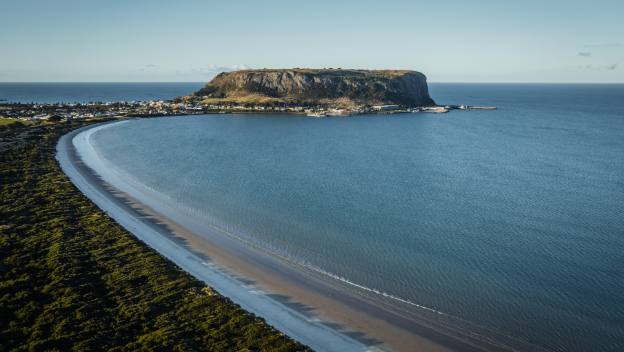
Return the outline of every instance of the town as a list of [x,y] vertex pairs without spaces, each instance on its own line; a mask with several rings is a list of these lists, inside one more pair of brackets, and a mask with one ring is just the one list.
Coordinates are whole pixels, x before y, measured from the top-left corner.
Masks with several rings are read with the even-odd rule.
[[109,102],[71,103],[14,103],[4,102],[0,103],[0,118],[28,120],[70,121],[77,119],[144,117],[208,114],[247,113],[287,113],[302,114],[313,117],[346,116],[366,114],[423,113],[445,113],[451,110],[489,110],[497,108],[489,106],[450,105],[425,107],[407,107],[396,105],[377,105],[348,109],[319,106],[259,105],[208,105],[197,102],[187,102],[176,99],[169,101],[162,100],[150,101]]

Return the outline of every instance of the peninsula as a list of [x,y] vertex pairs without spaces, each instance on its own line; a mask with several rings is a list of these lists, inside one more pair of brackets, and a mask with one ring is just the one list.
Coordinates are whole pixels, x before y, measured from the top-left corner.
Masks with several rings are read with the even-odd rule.
[[418,113],[445,113],[451,110],[492,110],[497,108],[490,106],[449,105],[437,105],[430,96],[425,75],[417,71],[403,70],[306,69],[284,69],[243,70],[220,73],[202,88],[191,94],[169,100],[91,102],[74,103],[64,102],[43,104],[37,103],[0,102],[0,118],[17,119],[27,121],[47,120],[51,121],[113,118],[148,117],[226,113],[283,113],[304,114],[315,117],[367,114]]
[[365,106],[391,104],[410,106],[430,106],[435,104],[429,95],[425,75],[417,71],[399,70],[354,70],[332,69],[278,69],[244,70],[221,73],[203,88],[194,94],[207,104],[216,103],[254,104],[273,105],[333,106],[349,108]]
[[451,109],[471,109],[466,106],[438,106],[430,96],[425,75],[419,72],[410,70],[388,70],[326,69],[293,68],[295,69],[275,69],[243,70],[220,73],[204,87],[191,95],[178,99],[179,104],[190,104],[214,111],[246,111],[250,112],[279,111],[306,113],[311,116],[330,116],[382,112],[447,112]]
[[194,102],[213,109],[231,109],[236,107],[261,111],[266,110],[285,109],[292,112],[306,112],[310,114],[331,114],[335,115],[411,108],[436,106],[429,94],[425,75],[417,71],[401,70],[306,69],[295,68],[293,69],[276,69],[244,70],[220,73],[204,87],[190,96],[184,97],[183,102]]

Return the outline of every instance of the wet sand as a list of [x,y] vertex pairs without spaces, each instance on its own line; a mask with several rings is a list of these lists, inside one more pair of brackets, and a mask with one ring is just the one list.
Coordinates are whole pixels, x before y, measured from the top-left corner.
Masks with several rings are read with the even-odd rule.
[[364,351],[371,350],[422,351],[492,351],[509,349],[472,331],[445,324],[437,312],[422,310],[415,314],[413,309],[406,309],[344,283],[249,246],[214,229],[201,228],[189,221],[179,221],[161,208],[155,209],[139,201],[127,192],[123,192],[106,182],[82,161],[72,141],[77,134],[95,126],[91,126],[66,134],[57,145],[57,158],[63,170],[83,193],[131,233],[188,272],[247,310],[263,318],[270,324],[291,337],[319,351]]

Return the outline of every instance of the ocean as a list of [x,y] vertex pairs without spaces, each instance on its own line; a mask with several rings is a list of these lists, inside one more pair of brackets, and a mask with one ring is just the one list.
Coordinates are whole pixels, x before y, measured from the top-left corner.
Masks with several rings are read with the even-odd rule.
[[442,104],[496,105],[496,111],[453,111],[447,114],[370,115],[347,118],[314,118],[274,114],[252,115],[208,115],[134,120],[100,129],[91,136],[91,143],[110,169],[166,202],[210,226],[217,226],[267,251],[326,274],[326,279],[352,283],[354,288],[378,295],[402,308],[435,312],[465,329],[522,349],[542,349],[554,351],[624,351],[624,85],[452,84],[430,84],[432,98]]
[[202,87],[206,83],[87,83],[0,83],[0,104],[8,102],[19,103],[76,103],[133,101],[166,100],[192,93]]

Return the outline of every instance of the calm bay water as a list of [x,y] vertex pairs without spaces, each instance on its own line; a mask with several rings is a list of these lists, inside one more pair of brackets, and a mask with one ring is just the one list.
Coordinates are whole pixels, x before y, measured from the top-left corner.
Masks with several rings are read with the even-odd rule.
[[436,102],[498,105],[499,111],[454,112],[444,115],[414,114],[321,119],[280,115],[215,115],[137,120],[100,130],[92,136],[97,151],[119,171],[167,197],[175,205],[269,249],[351,281],[442,312],[494,331],[555,351],[619,351],[624,350],[624,85],[546,85],[431,84],[431,93]]
[[43,103],[76,103],[130,101],[165,100],[192,93],[202,87],[205,83],[76,83],[0,83],[0,102]]

